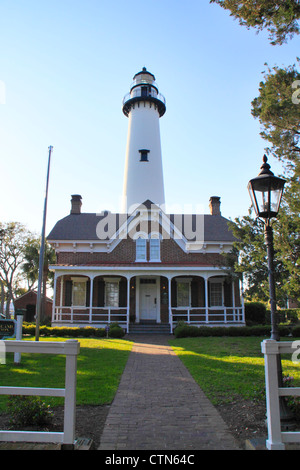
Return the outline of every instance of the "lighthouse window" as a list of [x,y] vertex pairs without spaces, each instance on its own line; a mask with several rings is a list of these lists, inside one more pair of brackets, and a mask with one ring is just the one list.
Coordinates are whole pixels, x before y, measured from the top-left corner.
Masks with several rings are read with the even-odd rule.
[[144,86],[145,87],[141,87],[141,96],[144,97],[148,96],[148,87]]
[[145,149],[141,149],[140,151],[139,149],[140,155],[140,161],[144,162],[148,162],[149,161],[148,159],[148,155],[150,151]]

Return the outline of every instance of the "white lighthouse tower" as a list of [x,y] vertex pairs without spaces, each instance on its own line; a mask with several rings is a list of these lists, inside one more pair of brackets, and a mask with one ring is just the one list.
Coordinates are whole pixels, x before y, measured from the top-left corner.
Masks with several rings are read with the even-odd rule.
[[145,66],[141,71],[134,76],[130,91],[123,99],[123,113],[129,118],[125,168],[123,198],[123,211],[131,213],[136,206],[148,200],[164,208],[165,202],[159,121],[159,118],[164,115],[166,108],[165,99],[159,92],[156,84],[154,75],[146,70]]

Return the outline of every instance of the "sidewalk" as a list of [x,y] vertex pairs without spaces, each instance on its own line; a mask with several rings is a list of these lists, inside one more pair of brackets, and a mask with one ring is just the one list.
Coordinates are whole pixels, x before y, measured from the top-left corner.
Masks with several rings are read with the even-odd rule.
[[121,380],[117,393],[109,411],[100,443],[99,450],[236,450],[240,449],[220,415],[207,398],[181,361],[176,355],[168,344],[169,336],[135,335],[128,335],[128,339],[133,340],[134,344]]

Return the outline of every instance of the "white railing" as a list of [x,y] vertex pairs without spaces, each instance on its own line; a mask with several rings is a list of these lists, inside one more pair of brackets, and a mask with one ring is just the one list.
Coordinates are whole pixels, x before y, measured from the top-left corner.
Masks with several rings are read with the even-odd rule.
[[300,443],[300,432],[281,432],[280,411],[280,397],[287,396],[300,396],[300,387],[279,387],[277,367],[277,359],[279,354],[291,354],[295,353],[295,347],[300,346],[300,342],[278,342],[270,339],[262,342],[262,353],[264,354],[265,364],[266,399],[268,432],[268,438],[266,442],[266,446],[268,450],[285,450],[285,443]]
[[146,95],[143,95],[142,92],[140,88],[136,88],[130,93],[128,93],[124,96],[122,104],[124,106],[125,103],[131,99],[136,98],[140,98],[138,97],[145,98],[153,98],[163,102],[166,106],[166,100],[164,96],[160,93],[157,93],[153,92]]
[[244,318],[243,307],[176,307],[172,307],[170,314],[171,318],[170,321],[172,326],[176,326],[177,320],[183,320],[187,323],[196,325],[219,324],[239,324],[244,323]]
[[53,323],[90,324],[102,325],[104,327],[111,323],[116,322],[128,332],[129,330],[129,316],[128,307],[75,307],[55,306],[52,321]]
[[66,356],[65,379],[65,388],[48,388],[16,387],[0,386],[0,395],[12,395],[47,396],[64,397],[64,428],[63,432],[42,432],[20,431],[8,431],[4,430],[0,431],[0,441],[5,441],[10,442],[14,441],[19,442],[44,442],[59,443],[67,445],[74,445],[75,439],[75,421],[76,399],[76,385],[77,357],[79,353],[80,346],[78,340],[69,340],[65,342],[7,341],[4,342],[5,353],[27,353],[50,354],[60,354]]

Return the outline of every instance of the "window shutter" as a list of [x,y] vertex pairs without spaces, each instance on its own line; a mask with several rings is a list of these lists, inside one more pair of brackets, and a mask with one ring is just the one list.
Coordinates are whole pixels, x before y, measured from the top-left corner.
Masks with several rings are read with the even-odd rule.
[[65,283],[65,306],[71,306],[72,304],[72,282],[71,280],[67,280]]
[[172,281],[171,284],[171,306],[173,307],[177,307],[177,286],[175,281]]
[[122,279],[119,284],[119,306],[122,307],[126,307],[127,305],[127,281],[124,279]]
[[103,280],[99,280],[98,283],[98,289],[97,302],[97,306],[100,307],[104,307],[104,294],[105,284]]
[[227,307],[229,307],[233,305],[232,300],[232,286],[230,283],[226,282],[224,284],[224,305]]
[[198,282],[194,280],[191,283],[191,306],[194,307],[198,307]]
[[86,284],[86,307],[89,307],[90,305],[90,285],[91,281],[89,279]]

